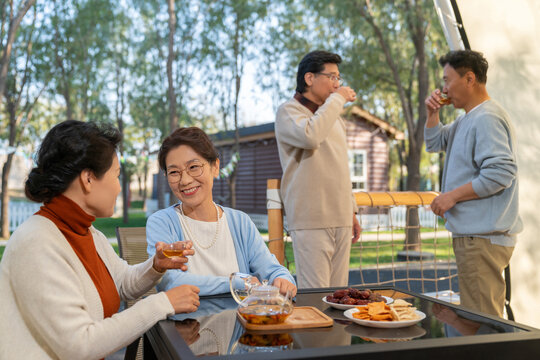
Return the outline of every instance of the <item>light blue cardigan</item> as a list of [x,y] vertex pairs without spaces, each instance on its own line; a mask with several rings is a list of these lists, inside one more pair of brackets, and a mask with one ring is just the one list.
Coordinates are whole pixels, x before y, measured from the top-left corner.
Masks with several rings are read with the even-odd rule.
[[[286,268],[279,264],[274,255],[270,253],[255,225],[245,213],[230,208],[222,207],[226,215],[233,240],[236,252],[239,271],[257,276],[260,280],[268,279],[270,284],[278,277],[284,278],[295,284],[293,277]],[[174,205],[158,211],[149,217],[146,228],[148,246],[147,251],[150,257],[155,254],[155,244],[159,241],[170,243],[184,240],[178,215]],[[209,276],[190,273],[188,264],[188,271],[184,272],[177,270],[168,270],[157,287],[158,291],[164,291],[180,285],[190,284],[200,287],[200,296],[226,293],[230,292],[228,276]]]

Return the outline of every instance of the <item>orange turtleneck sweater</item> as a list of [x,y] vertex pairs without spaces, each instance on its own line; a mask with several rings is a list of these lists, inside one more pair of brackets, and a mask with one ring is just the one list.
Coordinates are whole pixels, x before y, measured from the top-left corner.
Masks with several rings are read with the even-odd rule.
[[120,298],[114,282],[106,266],[97,252],[90,229],[89,229],[96,217],[87,214],[83,209],[70,199],[60,194],[40,208],[36,215],[40,215],[45,217],[52,221],[59,229],[65,237],[83,264],[86,270],[90,276],[100,296],[102,302],[104,314],[104,318],[110,317],[118,311],[120,304]]

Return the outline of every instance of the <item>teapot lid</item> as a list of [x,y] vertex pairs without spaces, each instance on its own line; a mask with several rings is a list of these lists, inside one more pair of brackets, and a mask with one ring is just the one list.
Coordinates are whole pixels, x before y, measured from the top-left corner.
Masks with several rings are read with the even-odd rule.
[[268,284],[265,280],[261,285],[253,287],[251,291],[252,295],[271,295],[277,293],[279,293],[279,288],[275,286]]

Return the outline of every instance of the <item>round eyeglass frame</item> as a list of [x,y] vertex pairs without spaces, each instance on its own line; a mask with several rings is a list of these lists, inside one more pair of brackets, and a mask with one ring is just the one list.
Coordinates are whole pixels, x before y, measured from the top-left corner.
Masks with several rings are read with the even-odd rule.
[[183,169],[181,170],[177,170],[179,174],[178,179],[176,180],[171,179],[170,174],[166,173],[165,175],[167,179],[167,181],[171,184],[175,184],[180,182],[182,178],[184,171],[191,177],[196,178],[202,176],[204,172],[204,166],[208,164],[209,163],[202,163],[200,166],[199,164],[200,170],[199,169],[193,171],[199,172],[198,174],[192,173],[194,172],[190,173],[189,167],[193,165],[194,164],[191,164],[187,166]]
[[341,85],[343,84],[343,80],[340,76],[336,76],[335,74],[321,72],[317,72],[316,74],[320,74],[325,76],[331,80],[333,82],[338,82],[340,86]]

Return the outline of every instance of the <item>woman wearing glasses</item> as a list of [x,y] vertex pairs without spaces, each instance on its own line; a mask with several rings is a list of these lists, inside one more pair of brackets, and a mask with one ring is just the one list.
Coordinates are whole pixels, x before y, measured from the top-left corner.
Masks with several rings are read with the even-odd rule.
[[229,291],[228,274],[239,272],[255,275],[261,280],[266,279],[284,293],[290,290],[295,296],[296,290],[294,280],[288,270],[281,265],[269,251],[254,224],[246,214],[236,210],[219,206],[213,202],[212,191],[214,178],[218,177],[220,164],[217,152],[208,136],[200,128],[191,127],[177,129],[165,139],[160,149],[158,157],[160,167],[166,174],[169,186],[180,201],[176,204],[153,214],[147,221],[148,254],[153,257],[155,250],[155,244],[160,241],[169,243],[185,240],[191,241],[196,254],[190,258],[187,272],[169,270],[158,285],[158,290],[166,290],[182,284],[192,284],[200,288],[200,295],[225,293]]

